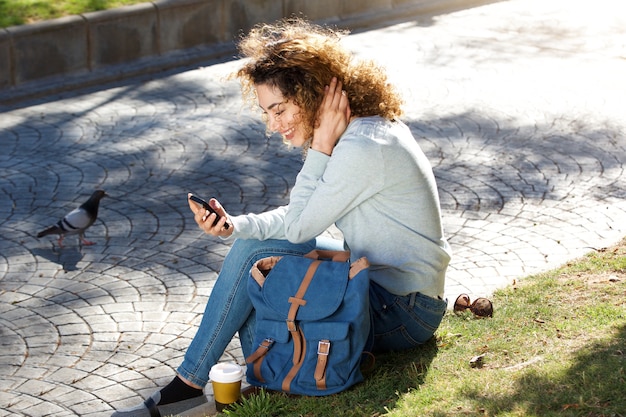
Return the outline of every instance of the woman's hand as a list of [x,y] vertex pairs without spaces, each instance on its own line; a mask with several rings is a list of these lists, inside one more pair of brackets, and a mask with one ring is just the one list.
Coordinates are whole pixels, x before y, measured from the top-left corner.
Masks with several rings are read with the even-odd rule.
[[[217,217],[216,214],[210,212],[188,198],[188,203],[191,210],[194,214],[194,219],[200,228],[202,230],[206,233],[214,236],[225,237],[232,235],[233,231],[233,225],[227,221],[228,216],[224,209],[216,199],[212,198],[209,201],[209,205],[220,215],[220,219],[214,224]],[[230,224],[228,228],[224,227],[226,223]]]
[[348,98],[346,92],[342,90],[342,83],[334,76],[329,86],[326,87],[326,92],[319,110],[318,119],[318,126],[314,129],[313,138],[311,145],[311,149],[331,155],[334,147],[347,127],[350,120],[351,113]]

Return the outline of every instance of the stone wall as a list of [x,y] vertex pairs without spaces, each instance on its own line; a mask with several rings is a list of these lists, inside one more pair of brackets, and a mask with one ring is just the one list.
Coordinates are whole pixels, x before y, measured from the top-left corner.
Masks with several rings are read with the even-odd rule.
[[234,54],[234,39],[258,22],[271,22],[286,16],[299,15],[314,21],[355,29],[382,21],[447,8],[460,8],[477,1],[449,0],[156,0],[156,1],[31,24],[0,29],[0,101],[39,95],[133,76]]

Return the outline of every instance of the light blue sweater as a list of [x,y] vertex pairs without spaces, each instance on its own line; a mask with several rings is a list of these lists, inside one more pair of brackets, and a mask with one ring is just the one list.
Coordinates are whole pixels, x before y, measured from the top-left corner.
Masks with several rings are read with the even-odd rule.
[[250,214],[231,217],[234,227],[233,238],[286,239],[295,243],[313,239],[334,224],[342,232],[353,261],[366,255],[371,264],[369,278],[392,293],[402,296],[416,291],[432,297],[443,297],[445,276],[451,253],[443,232],[437,188],[430,164],[406,125],[378,117],[356,118],[349,125],[330,156],[310,149],[293,188],[288,205],[260,214]]

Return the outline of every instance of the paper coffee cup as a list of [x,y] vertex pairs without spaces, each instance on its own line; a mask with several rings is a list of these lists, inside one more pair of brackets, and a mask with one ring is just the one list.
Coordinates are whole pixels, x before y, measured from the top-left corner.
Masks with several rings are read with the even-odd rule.
[[211,368],[209,375],[209,379],[211,380],[214,394],[214,397],[218,411],[225,406],[236,402],[240,399],[241,384],[244,373],[242,367],[234,363],[218,363]]

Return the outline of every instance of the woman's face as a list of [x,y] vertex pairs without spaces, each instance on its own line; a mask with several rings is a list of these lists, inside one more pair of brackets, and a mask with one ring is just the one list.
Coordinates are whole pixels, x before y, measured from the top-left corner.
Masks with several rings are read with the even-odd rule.
[[276,132],[282,135],[284,141],[295,147],[302,147],[307,140],[301,119],[300,112],[300,107],[296,105],[293,101],[285,99],[278,87],[265,84],[257,84],[255,87],[259,105],[262,110],[267,122],[268,129],[272,132]]

